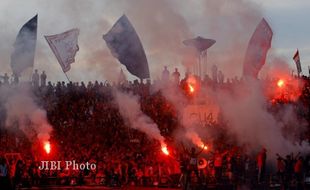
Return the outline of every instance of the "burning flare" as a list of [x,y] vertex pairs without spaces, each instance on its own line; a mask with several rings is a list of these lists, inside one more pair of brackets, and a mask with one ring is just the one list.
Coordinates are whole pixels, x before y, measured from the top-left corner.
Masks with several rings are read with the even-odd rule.
[[51,148],[50,141],[49,143],[48,141],[44,143],[44,149],[47,154],[49,154],[51,150]]
[[203,143],[200,147],[204,149],[204,150],[208,150],[208,146],[204,144]]
[[187,131],[186,133],[186,137],[191,140],[193,144],[200,148],[205,149],[203,150],[208,150],[208,146],[205,144],[204,144],[202,140],[199,136],[195,131]]
[[193,85],[192,84],[188,84],[190,93],[194,93],[195,90]]
[[165,155],[169,155],[169,152],[166,145],[163,145],[161,151],[162,149],[162,151]]
[[279,81],[278,79],[277,86],[280,88],[284,87],[284,83],[285,85],[284,80],[280,79]]

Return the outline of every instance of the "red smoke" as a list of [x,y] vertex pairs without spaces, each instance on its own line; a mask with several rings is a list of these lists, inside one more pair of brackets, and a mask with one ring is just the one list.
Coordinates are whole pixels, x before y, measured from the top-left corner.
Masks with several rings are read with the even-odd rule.
[[302,81],[297,78],[292,77],[294,76],[290,76],[286,75],[288,76],[281,76],[281,78],[272,82],[267,89],[267,96],[274,102],[272,103],[279,102],[296,102],[302,93],[303,84]]

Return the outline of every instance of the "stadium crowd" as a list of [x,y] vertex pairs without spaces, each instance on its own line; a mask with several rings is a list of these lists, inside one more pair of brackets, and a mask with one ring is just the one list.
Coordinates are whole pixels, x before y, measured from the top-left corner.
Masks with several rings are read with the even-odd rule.
[[[14,188],[22,186],[55,185],[73,185],[92,184],[110,186],[134,185],[139,186],[172,186],[187,185],[190,180],[200,184],[246,184],[254,187],[258,184],[265,183],[278,183],[287,188],[293,183],[302,187],[310,171],[310,155],[300,155],[296,153],[288,155],[278,155],[274,162],[277,167],[275,172],[271,172],[266,161],[268,149],[257,150],[255,154],[247,154],[244,146],[239,146],[226,141],[225,127],[218,123],[213,123],[220,134],[217,139],[212,142],[214,149],[207,152],[202,152],[204,159],[200,159],[199,148],[188,150],[182,145],[176,143],[173,137],[174,131],[180,124],[178,120],[178,113],[170,102],[162,95],[161,91],[150,92],[153,85],[149,82],[143,83],[136,81],[127,83],[121,75],[119,84],[112,84],[95,81],[86,83],[60,82],[53,84],[47,81],[47,76],[44,71],[40,74],[36,69],[32,77],[32,91],[38,105],[46,110],[48,121],[53,127],[50,142],[53,150],[48,154],[36,143],[26,137],[23,131],[16,127],[12,130],[13,126],[6,126],[6,99],[2,97],[0,104],[0,187]],[[127,126],[120,114],[113,97],[113,88],[118,88],[124,91],[130,91],[140,96],[141,110],[157,124],[168,145],[170,152],[169,156],[162,153],[159,142],[150,139],[142,133]],[[96,170],[39,170],[40,160],[74,160],[80,163],[96,163]],[[229,88],[242,82],[242,80],[236,78],[224,81],[224,75],[219,71],[211,77],[206,76],[201,82],[201,86],[210,86],[214,88]],[[299,78],[304,84],[301,95],[294,105],[310,108],[310,79],[304,76]],[[180,74],[177,69],[170,75],[169,71],[165,67],[162,77],[163,81],[171,81],[184,90],[187,95],[186,78],[180,80]],[[6,73],[2,78],[0,87],[16,88],[19,82],[18,77],[13,77],[12,82]],[[307,132],[300,139],[310,141],[310,128],[308,124]],[[278,99],[270,106],[291,102]],[[300,115],[309,122],[309,112]]]

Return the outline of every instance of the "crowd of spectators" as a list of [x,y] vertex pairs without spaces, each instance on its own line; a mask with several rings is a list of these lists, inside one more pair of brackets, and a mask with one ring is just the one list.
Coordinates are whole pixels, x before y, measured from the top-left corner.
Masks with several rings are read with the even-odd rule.
[[[187,181],[193,170],[188,168],[193,159],[197,158],[196,163],[199,174],[195,181],[202,184],[215,183],[239,184],[245,183],[254,185],[268,181],[266,170],[266,150],[257,150],[256,154],[250,155],[246,154],[245,147],[226,142],[225,126],[217,126],[221,134],[213,143],[214,150],[207,153],[203,152],[205,159],[198,159],[195,151],[187,154],[173,138],[174,130],[179,127],[178,114],[174,107],[162,94],[160,90],[155,92],[150,90],[154,84],[149,81],[145,83],[121,81],[116,85],[96,81],[87,83],[61,82],[54,84],[47,82],[47,77],[44,71],[40,75],[36,69],[32,78],[32,91],[38,105],[46,110],[48,121],[53,127],[50,139],[52,150],[48,155],[39,145],[30,141],[22,131],[10,130],[10,126],[6,126],[6,115],[5,100],[0,101],[0,144],[0,184],[7,186],[31,186],[52,184],[63,185],[92,184],[111,186],[134,185],[139,186],[168,185],[187,185]],[[147,115],[157,124],[169,147],[171,152],[169,156],[162,153],[159,143],[155,140],[150,139],[144,134],[129,127],[120,115],[117,105],[113,97],[113,88],[132,92],[140,97],[141,109]],[[288,155],[284,158],[278,155],[277,164],[278,183],[288,186],[288,182],[303,183],[309,169],[310,160],[308,156],[299,156]],[[78,163],[95,163],[97,167],[93,170],[39,170],[40,160],[74,160]],[[216,88],[225,88],[242,83],[241,79],[236,78],[224,81],[223,73],[219,71],[218,76],[206,77],[201,81],[201,85]],[[310,106],[310,78],[301,76],[298,80],[302,81],[304,85],[300,96],[295,104],[304,107]],[[187,94],[186,77],[180,80],[180,74],[177,69],[170,75],[166,67],[161,80],[169,81],[183,89],[185,95]],[[14,89],[18,84],[18,79],[14,79],[10,82],[7,74],[5,73],[0,84],[0,88],[7,86]],[[310,141],[309,134],[310,128],[306,132],[302,140]],[[309,122],[309,113],[303,113],[302,117]],[[291,102],[280,99],[276,102],[280,104]]]

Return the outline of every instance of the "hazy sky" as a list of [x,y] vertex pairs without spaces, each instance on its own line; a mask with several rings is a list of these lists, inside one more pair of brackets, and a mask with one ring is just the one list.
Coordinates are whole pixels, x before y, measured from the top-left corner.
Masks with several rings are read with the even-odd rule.
[[252,33],[262,17],[266,18],[273,30],[274,34],[272,46],[266,64],[272,64],[273,57],[283,58],[294,70],[295,68],[292,57],[298,47],[299,49],[304,73],[308,74],[307,68],[310,63],[310,26],[308,22],[310,15],[310,1],[306,0],[179,0],[57,0],[51,1],[45,0],[0,0],[0,39],[1,73],[7,72],[11,73],[9,63],[14,41],[21,26],[38,12],[38,38],[35,62],[35,68],[47,71],[49,80],[66,80],[61,69],[43,36],[60,33],[75,27],[80,28],[79,44],[80,49],[76,57],[76,63],[72,64],[72,68],[67,74],[74,81],[87,80],[116,80],[120,68],[124,68],[111,55],[102,37],[122,14],[126,14],[136,29],[144,46],[149,62],[152,80],[160,77],[163,66],[167,65],[171,72],[176,66],[182,70],[183,66],[195,62],[194,57],[186,52],[190,51],[182,45],[182,40],[200,35],[209,38],[214,38],[217,42],[209,51],[206,71],[209,72],[211,65],[215,64],[228,76],[240,75],[242,70],[242,62],[247,44]]
[[[299,48],[303,69],[303,72],[308,75],[307,66],[310,65],[310,23],[308,18],[310,18],[310,14],[309,10],[310,6],[310,0],[297,0],[293,1],[289,0],[253,0],[262,5],[263,9],[263,14],[267,19],[270,23],[274,32],[273,45],[272,45],[276,52],[280,55],[286,57],[287,61],[293,64],[292,57],[296,50],[296,48]],[[295,69],[295,64],[293,68]]]

